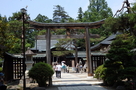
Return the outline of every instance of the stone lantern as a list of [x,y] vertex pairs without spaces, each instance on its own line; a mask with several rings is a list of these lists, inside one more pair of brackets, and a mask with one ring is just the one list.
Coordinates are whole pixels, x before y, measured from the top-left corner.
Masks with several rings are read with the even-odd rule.
[[34,62],[33,59],[33,55],[37,55],[31,51],[29,47],[28,48],[26,52],[25,51],[26,59],[25,63],[26,65],[26,70],[30,70],[31,69]]

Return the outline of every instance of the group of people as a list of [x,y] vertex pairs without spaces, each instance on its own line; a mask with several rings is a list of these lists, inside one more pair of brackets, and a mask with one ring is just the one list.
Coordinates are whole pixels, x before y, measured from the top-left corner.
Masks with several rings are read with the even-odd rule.
[[64,62],[60,63],[62,64],[58,63],[53,64],[53,68],[56,74],[57,79],[58,78],[61,78],[61,71],[65,72],[63,73],[68,72],[69,74],[69,66],[67,66]]
[[[63,62],[59,63],[54,63],[53,65],[53,69],[56,74],[57,79],[58,78],[61,78],[61,72],[63,71],[65,73],[69,73],[69,66],[68,66]],[[85,64],[84,63],[84,67],[81,62],[80,62],[76,64],[76,73],[81,73],[86,72],[87,65]]]
[[76,73],[81,73],[86,72],[87,66],[85,63],[83,67],[82,63],[77,63],[76,66]]

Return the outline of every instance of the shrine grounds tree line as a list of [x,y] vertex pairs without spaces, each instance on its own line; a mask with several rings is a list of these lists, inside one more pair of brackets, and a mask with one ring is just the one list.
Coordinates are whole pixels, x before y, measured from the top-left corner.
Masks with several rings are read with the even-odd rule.
[[[53,17],[54,18],[50,19],[45,15],[38,14],[36,18],[32,21],[35,21],[45,23],[62,23],[79,22],[92,22],[104,19],[109,17],[112,16],[112,12],[110,8],[108,6],[106,1],[104,0],[89,0],[90,2],[89,6],[87,11],[83,12],[81,7],[79,7],[79,9],[77,12],[77,18],[75,19],[69,16],[67,12],[63,9],[65,8],[59,5],[54,6]],[[1,12],[0,19],[0,39],[1,44],[0,45],[3,46],[3,47],[0,52],[0,56],[2,57],[2,53],[6,51],[6,52],[13,53],[20,53],[22,50],[21,43],[22,25],[22,16],[20,11],[14,13],[13,14],[11,17],[2,16],[2,14]],[[26,33],[26,43],[25,48],[30,47],[30,48],[34,47],[35,37],[37,35],[45,35],[46,31],[47,30],[39,30],[29,29],[29,24],[26,23],[25,25]],[[98,29],[94,29],[90,30],[90,33],[95,34],[100,34],[102,37],[102,39],[97,39],[99,40],[91,43],[97,43],[103,39],[103,37],[106,37],[112,33],[104,31],[104,27],[102,27]],[[51,33],[54,34],[58,35],[59,34],[65,34],[65,30],[64,29],[60,29],[58,30],[52,30]],[[84,30],[71,30],[71,33],[76,34],[80,33],[84,33]],[[79,40],[80,43],[84,43],[84,40]],[[26,14],[26,17],[30,15]],[[85,46],[80,46],[82,47],[86,48],[85,47]],[[77,45],[79,46],[82,44]]]

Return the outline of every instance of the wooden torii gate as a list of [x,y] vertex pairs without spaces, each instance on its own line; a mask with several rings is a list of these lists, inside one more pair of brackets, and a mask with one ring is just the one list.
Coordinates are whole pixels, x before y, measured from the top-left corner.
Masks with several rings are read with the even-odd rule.
[[[56,29],[66,29],[66,35],[61,36],[57,36],[56,34],[56,36],[52,35],[53,37],[51,38],[85,38],[86,42],[86,52],[87,56],[88,72],[88,76],[93,76],[93,71],[91,59],[90,43],[90,37],[99,37],[96,35],[90,35],[89,30],[89,29],[98,28],[104,23],[104,20],[99,20],[101,21],[91,22],[75,23],[43,23],[39,22],[29,21],[29,23],[31,26],[32,27],[36,29],[46,29],[46,36],[45,34],[46,42],[46,55],[47,63],[50,64],[51,64],[51,52],[50,48],[51,32],[49,31]],[[71,35],[70,33],[70,29],[85,29],[85,35]],[[44,38],[43,36],[39,38]]]

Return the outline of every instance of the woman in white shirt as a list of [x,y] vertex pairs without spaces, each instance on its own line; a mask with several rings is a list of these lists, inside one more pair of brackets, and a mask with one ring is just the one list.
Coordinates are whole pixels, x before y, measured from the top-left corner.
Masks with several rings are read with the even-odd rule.
[[61,72],[62,66],[60,64],[60,63],[56,65],[56,77],[61,78]]

